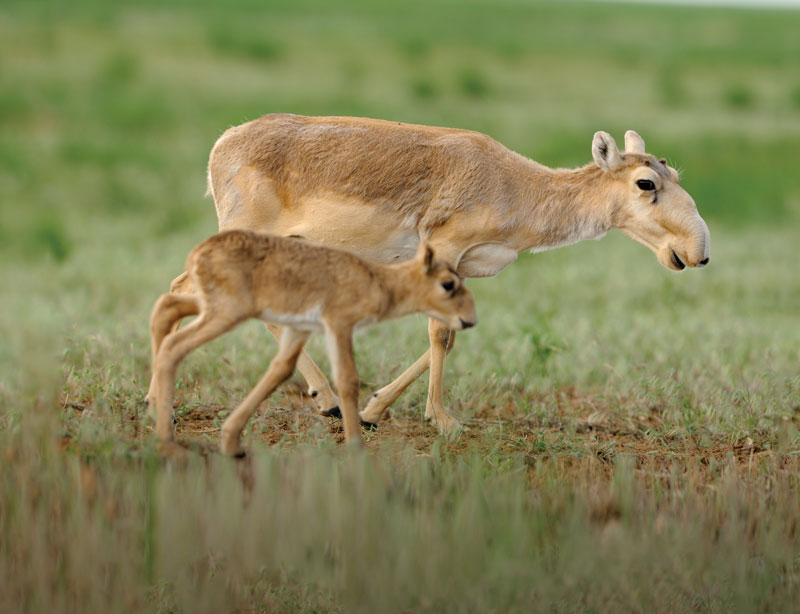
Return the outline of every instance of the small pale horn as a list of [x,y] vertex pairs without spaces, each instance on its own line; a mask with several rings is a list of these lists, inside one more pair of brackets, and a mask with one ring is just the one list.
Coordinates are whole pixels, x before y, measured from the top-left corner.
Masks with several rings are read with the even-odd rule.
[[645,153],[645,145],[641,136],[636,132],[632,130],[628,130],[625,134],[625,151],[628,153]]

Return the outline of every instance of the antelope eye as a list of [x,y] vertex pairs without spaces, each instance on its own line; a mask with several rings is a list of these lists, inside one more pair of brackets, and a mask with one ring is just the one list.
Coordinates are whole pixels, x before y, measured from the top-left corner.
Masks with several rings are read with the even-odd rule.
[[639,188],[644,191],[651,191],[655,189],[655,185],[653,181],[644,179],[636,181],[636,183]]
[[455,282],[451,280],[450,281],[442,282],[441,286],[445,291],[449,292],[453,290],[455,286]]

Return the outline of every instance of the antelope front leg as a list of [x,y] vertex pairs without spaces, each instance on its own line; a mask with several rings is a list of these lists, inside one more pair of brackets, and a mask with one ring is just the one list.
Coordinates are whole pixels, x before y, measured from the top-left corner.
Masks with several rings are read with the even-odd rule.
[[444,407],[442,402],[443,392],[443,375],[445,358],[452,348],[454,343],[455,333],[438,320],[431,318],[429,322],[429,334],[431,345],[429,389],[427,399],[425,417],[433,423],[443,435],[451,435],[457,432],[461,425]]
[[[403,391],[430,367],[431,373],[425,417],[433,422],[443,434],[451,434],[461,426],[442,406],[442,381],[445,355],[453,348],[455,334],[437,320],[431,319],[429,323],[429,334],[432,347],[395,380],[374,394],[360,415],[362,422],[368,426],[376,425],[390,405],[398,398]],[[437,406],[440,410],[437,415]]]
[[[339,401],[325,376],[306,351],[302,350],[297,361],[297,367],[309,386],[308,393],[313,399],[319,414],[325,416],[341,417]],[[280,342],[282,327],[268,323],[267,328]]]
[[363,425],[374,427],[378,423],[389,406],[401,395],[403,391],[429,368],[431,351],[429,349],[414,363],[396,379],[392,382],[373,394],[364,410],[360,414]]

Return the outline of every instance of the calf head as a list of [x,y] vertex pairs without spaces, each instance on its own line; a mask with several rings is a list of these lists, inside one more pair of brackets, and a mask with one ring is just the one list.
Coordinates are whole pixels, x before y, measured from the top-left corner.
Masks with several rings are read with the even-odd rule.
[[415,274],[417,281],[415,295],[418,310],[444,323],[452,330],[461,330],[475,326],[477,319],[473,295],[464,285],[462,280],[450,265],[435,258],[432,248],[424,240],[420,245],[414,262]]

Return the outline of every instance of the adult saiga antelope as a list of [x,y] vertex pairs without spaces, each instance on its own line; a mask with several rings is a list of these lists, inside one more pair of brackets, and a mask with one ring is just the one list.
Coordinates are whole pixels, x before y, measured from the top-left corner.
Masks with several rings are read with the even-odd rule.
[[[679,185],[679,174],[664,161],[646,153],[643,139],[633,130],[625,134],[625,151],[621,153],[611,135],[597,131],[591,144],[594,162],[578,169],[551,169],[512,151],[484,134],[469,131],[349,117],[310,117],[271,114],[227,130],[211,149],[208,170],[209,188],[215,203],[220,229],[245,228],[304,238],[322,245],[343,248],[375,262],[390,263],[412,258],[421,237],[463,277],[493,277],[523,252],[547,250],[603,235],[615,227],[652,250],[663,265],[673,270],[707,265],[710,252],[709,232],[690,195]],[[429,320],[430,349],[393,382],[376,392],[360,415],[364,421],[374,423],[407,386],[430,367],[429,390],[425,415],[447,434],[459,426],[441,402],[444,358],[453,346],[454,332],[439,320]],[[322,414],[334,412],[338,403],[322,373],[306,354],[301,355],[298,365]],[[190,286],[185,274],[173,281],[173,288],[188,290]]]
[[[306,242],[244,230],[232,230],[215,235],[200,244],[188,256],[186,268],[196,295],[162,294],[154,307],[151,319],[153,374],[150,390],[151,408],[156,410],[156,432],[167,449],[174,445],[172,402],[177,366],[190,352],[253,317],[281,327],[278,352],[258,384],[222,425],[221,452],[230,455],[242,455],[240,436],[253,412],[294,370],[299,355],[313,330],[324,331],[341,401],[346,441],[361,442],[358,412],[358,375],[353,355],[352,336],[356,327],[413,313],[425,313],[449,329],[467,329],[477,322],[473,298],[450,265],[435,259],[431,247],[423,243],[414,261],[385,265],[367,262],[347,252],[316,246]],[[181,317],[199,315],[191,324],[179,330],[173,330]]]

